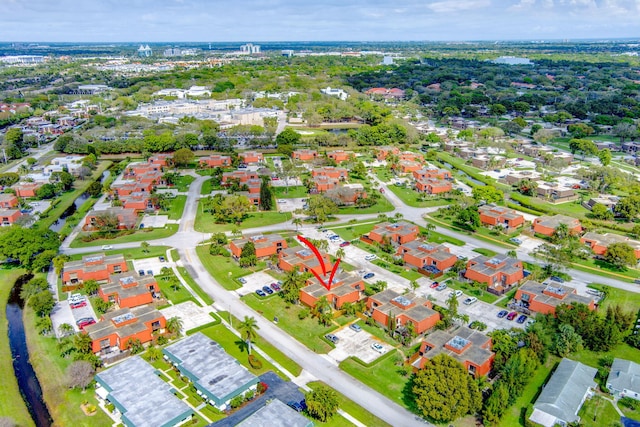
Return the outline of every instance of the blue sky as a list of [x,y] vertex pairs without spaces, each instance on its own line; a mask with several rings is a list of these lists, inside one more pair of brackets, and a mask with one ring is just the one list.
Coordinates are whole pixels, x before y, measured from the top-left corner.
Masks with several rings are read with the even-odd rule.
[[0,41],[98,42],[219,41],[278,41],[361,40],[365,41],[422,40],[527,40],[640,37],[640,0],[235,0],[0,0]]

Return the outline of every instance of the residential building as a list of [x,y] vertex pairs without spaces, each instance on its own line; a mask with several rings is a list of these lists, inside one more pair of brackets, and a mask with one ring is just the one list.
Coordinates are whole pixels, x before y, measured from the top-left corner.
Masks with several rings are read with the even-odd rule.
[[344,101],[345,100],[349,97],[348,93],[342,89],[328,87],[326,88],[320,89],[320,92],[327,95],[332,96],[338,97],[340,99]]
[[108,280],[111,274],[115,274],[129,271],[128,267],[123,255],[120,254],[108,255],[103,254],[83,256],[82,260],[66,262],[63,267],[62,272],[63,291],[68,291],[81,287],[83,283],[89,280],[104,281]]
[[481,223],[486,226],[491,227],[498,227],[504,229],[507,233],[514,231],[519,227],[523,226],[525,219],[523,215],[515,211],[515,210],[491,204],[487,204],[479,207],[479,214]]
[[368,238],[378,243],[382,244],[387,239],[391,242],[399,245],[407,243],[417,239],[419,232],[419,228],[417,225],[404,221],[394,223],[386,222],[376,224],[374,227],[368,234]]
[[598,370],[569,359],[563,358],[549,381],[543,388],[533,406],[533,411],[529,419],[534,422],[545,427],[553,427],[557,425],[567,426],[567,424],[580,421],[578,414],[584,402],[593,395],[597,387],[594,378]]
[[412,357],[413,361],[412,364],[415,369],[422,369],[426,366],[427,361],[440,354],[445,354],[453,358],[463,365],[470,374],[477,378],[487,375],[491,369],[495,355],[492,351],[492,343],[491,338],[476,330],[462,326],[450,333],[445,331],[439,330],[431,332],[423,341],[417,354]]
[[278,234],[261,234],[239,239],[233,240],[230,243],[230,250],[232,255],[237,258],[240,258],[243,247],[249,242],[253,242],[255,249],[257,258],[269,257],[270,256],[278,253],[282,250],[288,247],[286,240]]
[[453,188],[451,181],[432,178],[426,178],[428,179],[419,180],[415,182],[415,187],[416,191],[434,195],[435,194],[440,194],[448,192],[452,190]]
[[377,88],[372,88],[365,91],[365,95],[366,94],[372,97],[378,98],[391,99],[403,99],[405,96],[405,91],[397,88],[385,88],[379,87]]
[[222,185],[230,185],[232,180],[234,180],[240,183],[246,183],[248,180],[257,179],[259,180],[260,178],[257,172],[244,170],[237,170],[230,172],[224,172],[222,176]]
[[277,398],[267,402],[265,405],[236,425],[236,427],[313,427],[314,423],[278,399]]
[[412,162],[421,163],[421,165],[424,161],[424,156],[421,154],[410,151],[403,151],[398,156],[400,161],[408,161]]
[[120,418],[121,423],[127,427],[171,427],[183,424],[192,418],[194,413],[193,409],[177,397],[172,386],[158,376],[155,368],[137,355],[96,374],[96,395],[100,401],[112,404]]
[[15,196],[23,198],[32,198],[36,197],[37,190],[38,190],[42,187],[43,183],[39,182],[26,182],[14,184],[11,188],[15,191]]
[[386,160],[387,156],[390,154],[395,155],[399,155],[400,151],[398,147],[392,146],[382,146],[374,148],[376,155],[377,160],[381,161]]
[[396,256],[400,256],[404,260],[405,264],[415,267],[431,275],[436,275],[446,271],[452,267],[458,259],[457,256],[451,253],[449,248],[443,245],[437,245],[422,241],[414,240],[400,245],[396,252]]
[[88,231],[100,229],[103,225],[105,218],[116,217],[118,222],[117,229],[122,230],[135,228],[138,220],[138,216],[135,209],[129,208],[129,209],[122,207],[114,207],[101,210],[93,210],[89,212],[85,218],[85,223],[82,230]]
[[0,226],[9,226],[15,224],[16,222],[22,215],[21,211],[17,209],[0,209]]
[[133,193],[151,193],[154,188],[154,184],[148,182],[132,181],[124,181],[126,182],[117,183],[112,185],[111,188],[112,191],[115,196],[120,197],[127,196]]
[[579,220],[575,218],[559,214],[552,216],[544,216],[534,219],[533,224],[533,231],[536,233],[551,237],[560,224],[565,224],[568,228],[569,233],[574,234],[578,234],[582,232],[582,228]]
[[122,207],[127,210],[132,210],[137,213],[156,209],[156,207],[153,203],[150,193],[132,193],[128,195],[121,197],[120,200]]
[[615,208],[620,199],[618,196],[608,195],[599,195],[598,197],[594,197],[585,202],[582,203],[582,206],[591,211],[596,204],[600,204],[604,206],[612,212],[615,211]]
[[450,171],[442,169],[431,169],[423,168],[413,172],[413,178],[416,180],[424,180],[432,178],[442,180],[451,180],[452,176]]
[[474,155],[471,159],[472,166],[485,170],[493,168],[501,167],[506,163],[506,158],[502,156],[496,156],[484,154],[478,154],[474,153]]
[[324,166],[326,167],[312,169],[311,173],[312,177],[325,176],[327,177],[344,181],[344,180],[348,179],[348,170],[344,168],[328,166]]
[[[278,267],[282,270],[286,272],[297,270],[301,272],[309,272],[314,271],[321,276],[325,273],[318,259],[313,252],[309,249],[297,247],[292,247],[280,251],[279,254]],[[322,252],[321,255],[327,272],[332,270],[331,260],[328,254]]]
[[130,308],[153,303],[154,298],[160,291],[159,286],[153,275],[140,276],[135,272],[124,272],[111,275],[108,282],[99,286],[98,294],[103,301],[114,303],[120,308]]
[[367,300],[367,306],[368,312],[375,321],[381,326],[385,328],[389,327],[390,321],[393,321],[393,329],[405,328],[408,323],[412,323],[415,333],[421,334],[433,328],[440,319],[439,313],[434,310],[431,301],[423,297],[418,296],[412,292],[404,295],[392,289],[388,289],[371,296]]
[[399,172],[403,174],[408,174],[416,171],[421,169],[424,166],[421,162],[405,160],[400,160],[397,165],[396,172],[399,168]]
[[640,364],[627,360],[615,358],[611,367],[606,387],[615,398],[629,397],[640,401]]
[[232,164],[230,156],[220,155],[216,154],[205,157],[199,158],[199,163],[201,167],[228,167]]
[[526,170],[524,171],[516,171],[510,172],[503,178],[506,183],[513,186],[519,184],[522,180],[534,181],[541,177],[540,173],[536,171],[530,171]]
[[502,254],[499,254],[491,258],[485,256],[481,256],[471,259],[467,262],[467,268],[464,277],[469,280],[473,280],[482,283],[487,284],[487,291],[497,295],[501,295],[508,291],[522,279],[524,278],[524,273],[522,261]]
[[338,188],[339,184],[339,180],[335,178],[327,176],[313,176],[312,179],[313,186],[310,192],[313,193],[322,193]]
[[[338,271],[333,278],[332,282],[329,290],[314,277],[310,278],[307,282],[307,286],[300,289],[299,296],[301,302],[312,308],[320,298],[325,296],[334,309],[340,309],[345,302],[354,303],[360,300],[364,294],[365,283],[357,274]],[[320,275],[326,283],[331,275],[328,274],[323,276],[321,272]],[[331,270],[331,266],[328,266],[327,272]]]
[[92,352],[101,357],[108,357],[122,352],[128,349],[129,341],[137,339],[144,345],[152,341],[154,335],[163,333],[166,326],[166,320],[160,312],[149,305],[132,308],[123,308],[106,313],[102,316],[99,322],[85,327],[84,332],[88,334],[92,341]]
[[636,259],[640,259],[640,241],[634,240],[624,236],[612,233],[599,234],[592,232],[587,232],[580,239],[581,243],[590,247],[595,255],[601,257],[605,255],[609,246],[615,243],[625,243],[633,248]]
[[572,305],[573,304],[584,304],[591,310],[595,310],[596,306],[593,298],[579,295],[574,288],[552,281],[548,284],[542,284],[532,280],[527,280],[516,292],[514,298],[518,304],[534,313],[549,314],[555,314],[556,307],[562,304]]
[[355,205],[358,201],[358,200],[367,198],[367,194],[364,189],[363,185],[358,183],[359,184],[345,184],[326,191],[325,196],[331,199],[339,206],[346,206]]
[[260,379],[251,373],[235,359],[228,354],[220,345],[203,334],[198,332],[164,348],[162,351],[168,362],[172,363],[180,372],[184,376],[188,378],[199,393],[204,398],[213,406],[219,410],[224,410],[228,408],[232,399],[250,393],[255,393]]
[[555,202],[560,202],[574,200],[576,197],[575,191],[571,188],[565,187],[558,184],[551,184],[542,182],[538,182],[536,193],[538,197]]
[[299,149],[292,152],[292,159],[304,162],[309,162],[314,160],[318,157],[318,153],[316,150],[306,149]]
[[334,150],[336,151],[331,151],[326,153],[327,157],[332,160],[336,162],[338,164],[343,162],[348,161],[353,157],[354,157],[354,153],[341,150]]
[[44,167],[43,171],[43,175],[49,177],[55,172],[59,172],[66,171],[74,176],[78,177],[81,169],[83,165],[84,156],[73,156],[69,155],[64,157],[58,157],[51,160],[50,164]]
[[255,164],[262,163],[264,160],[263,154],[255,151],[244,151],[246,152],[241,152],[238,154],[241,161],[246,164]]
[[0,193],[0,208],[5,209],[10,209],[15,208],[19,205],[19,201],[17,197],[15,195],[8,193]]

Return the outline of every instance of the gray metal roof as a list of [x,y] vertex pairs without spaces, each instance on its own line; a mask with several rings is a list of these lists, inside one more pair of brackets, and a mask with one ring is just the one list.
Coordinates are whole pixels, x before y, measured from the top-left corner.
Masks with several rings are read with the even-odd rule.
[[176,397],[171,391],[171,386],[158,377],[154,368],[138,356],[134,356],[96,375],[96,379],[109,393],[108,398],[123,414],[131,425],[138,427],[154,427],[163,426],[170,421],[175,420],[174,423],[187,417],[193,413],[190,407]]
[[594,378],[597,372],[596,368],[589,367],[578,362],[563,358],[551,378],[542,391],[535,403],[533,408],[551,415],[568,423],[578,420],[577,414],[582,404],[584,396],[590,388],[596,388],[597,384],[595,383]]
[[627,360],[616,358],[612,364],[609,376],[607,380],[607,387],[619,391],[627,390],[637,392],[635,393],[640,393],[640,364],[635,363]]
[[315,424],[279,400],[273,400],[238,424],[237,427],[311,427]]

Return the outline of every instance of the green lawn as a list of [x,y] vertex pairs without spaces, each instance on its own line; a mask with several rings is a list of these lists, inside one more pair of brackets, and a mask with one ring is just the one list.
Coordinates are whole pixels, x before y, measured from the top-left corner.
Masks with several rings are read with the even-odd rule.
[[2,269],[0,272],[0,281],[3,285],[0,288],[0,376],[2,379],[2,387],[0,387],[0,417],[10,417],[17,424],[23,426],[34,426],[33,421],[21,396],[14,373],[8,337],[8,324],[6,316],[6,307],[10,292],[16,279],[26,271],[20,269]]
[[[121,254],[128,260],[133,259],[152,258],[160,256],[164,256],[169,248],[168,246],[150,246],[147,248],[148,252],[144,252],[143,248],[139,247],[135,248],[131,248],[116,250],[100,251],[98,247],[96,253],[104,253],[107,255],[112,255]],[[70,256],[71,260],[80,260],[83,256],[92,255],[90,254],[75,254]]]
[[498,254],[494,251],[484,248],[477,248],[472,251],[488,257],[492,257]]
[[342,239],[346,241],[350,241],[355,239],[359,239],[359,237],[370,232],[379,221],[377,220],[371,220],[356,224],[351,224],[343,226],[326,227],[330,230],[339,235]]
[[626,417],[637,421],[640,421],[640,406],[637,402],[636,404],[636,408],[634,409],[628,407],[623,405],[618,402],[618,406],[622,411]]
[[269,362],[256,353],[251,353],[262,362],[262,369],[256,369],[251,366],[248,361],[248,355],[246,349],[246,343],[240,338],[235,335],[223,325],[219,324],[202,330],[201,332],[221,345],[227,353],[236,359],[251,372],[255,375],[260,375],[271,370],[287,380],[287,378]]
[[175,184],[173,188],[175,189],[179,192],[187,192],[189,189],[190,184],[194,181],[196,181],[194,177],[190,175],[181,175]]
[[162,210],[161,214],[167,214],[170,220],[177,220],[182,218],[183,213],[187,198],[188,197],[184,195],[180,195],[170,200],[170,209],[166,212]]
[[389,185],[388,188],[406,204],[413,207],[426,207],[441,206],[449,204],[451,201],[445,198],[441,197],[428,198],[423,200],[420,193],[408,187],[402,187],[394,185]]
[[232,290],[239,289],[242,285],[236,280],[243,276],[262,270],[266,267],[264,262],[258,262],[257,266],[250,268],[242,268],[234,261],[229,257],[219,256],[221,255],[213,256],[209,254],[209,247],[206,245],[196,247],[197,254],[207,270],[214,278],[219,283],[228,290]]
[[382,167],[378,167],[380,168],[375,168],[374,171],[376,175],[382,182],[386,183],[390,181],[393,177],[393,175],[388,168]]
[[260,298],[253,294],[248,294],[242,298],[245,303],[261,314],[267,319],[271,320],[275,317],[278,317],[278,326],[292,336],[312,350],[318,353],[326,353],[334,348],[322,337],[327,333],[336,327],[335,326],[327,327],[320,325],[315,318],[308,317],[302,320],[298,319],[298,314],[305,308],[300,305],[290,305],[283,300],[278,294],[265,298]]
[[542,386],[547,380],[558,359],[550,356],[546,364],[538,368],[533,376],[529,380],[521,396],[516,400],[515,404],[508,408],[499,425],[502,427],[507,427],[524,426],[522,415],[526,407],[534,402],[541,390]]
[[640,306],[640,293],[636,292],[631,292],[616,288],[610,287],[600,284],[593,283],[587,286],[601,291],[606,288],[607,290],[607,296],[600,304],[603,310],[612,305],[620,305],[626,310],[636,312]]
[[338,214],[347,215],[365,214],[380,213],[392,212],[395,208],[386,198],[382,197],[373,205],[369,207],[360,208],[353,206],[340,208]]
[[54,421],[54,425],[65,426],[90,427],[110,427],[114,423],[103,411],[99,410],[92,416],[85,415],[80,406],[84,400],[97,406],[97,401],[92,390],[88,389],[84,392],[76,389],[70,390],[67,385],[66,369],[72,363],[72,359],[65,359],[58,356],[59,352],[57,348],[58,342],[55,338],[38,335],[35,326],[36,317],[31,307],[26,307],[24,312],[25,328],[30,355],[30,361],[34,368],[43,390],[45,401]]
[[188,290],[180,284],[177,289],[173,289],[170,285],[170,279],[175,276],[172,271],[171,274],[164,276],[156,276],[157,283],[159,284],[162,293],[167,300],[171,301],[175,305],[187,301],[193,301],[198,304]]
[[[189,285],[196,294],[198,294],[207,305],[210,305],[214,303],[213,299],[201,288],[188,272],[186,268],[178,266],[177,268],[179,272],[182,277]],[[175,257],[174,260],[178,260]]]
[[[482,227],[479,228],[474,232],[455,226],[450,219],[444,218],[439,216],[435,213],[430,215],[424,215],[425,221],[441,227],[449,229],[453,231],[475,237],[480,240],[483,240],[495,245],[511,249],[514,249],[518,246],[506,242],[507,240],[516,235],[516,234],[508,236],[507,235],[499,234],[495,235],[493,231]],[[448,236],[444,236],[450,239],[454,239]],[[463,241],[460,246],[464,245]],[[435,234],[433,231],[431,234]]]
[[586,401],[578,414],[581,418],[580,425],[586,427],[616,427],[620,425],[620,416],[614,407],[613,403],[597,395]]
[[289,186],[287,192],[287,187],[271,187],[272,191],[276,198],[280,199],[280,198],[284,199],[289,198],[304,198],[308,197],[308,189],[304,186]]
[[633,268],[627,268],[624,270],[620,270],[603,260],[599,260],[591,258],[585,260],[575,259],[573,262],[573,268],[595,274],[601,275],[605,277],[617,276],[623,280],[630,280],[640,278],[640,270]]
[[357,361],[350,357],[339,364],[340,368],[358,380],[402,406],[407,407],[403,398],[403,389],[408,381],[408,377],[404,377],[400,372],[400,367],[395,364],[396,358],[400,357],[404,359],[395,349],[391,354],[385,357],[381,357],[378,361],[370,366],[365,366]]
[[[492,304],[500,298],[500,297],[485,291],[481,289],[475,288],[470,284],[457,281],[458,280],[447,280],[446,285],[453,289],[459,289],[463,291],[467,295],[476,297],[480,300]],[[458,302],[462,302],[460,298]]]
[[107,245],[108,244],[114,244],[134,242],[139,242],[164,238],[168,237],[174,234],[178,231],[178,224],[167,224],[165,228],[147,229],[137,230],[135,233],[118,237],[114,239],[97,239],[90,242],[85,242],[80,239],[81,234],[71,243],[70,247],[76,248]]
[[598,368],[600,365],[600,360],[606,356],[610,356],[623,359],[636,361],[640,360],[640,350],[630,346],[625,343],[620,343],[607,352],[595,352],[590,350],[584,349],[578,352],[573,353],[569,356],[572,359],[593,367]]
[[401,266],[388,262],[383,259],[379,258],[371,262],[391,272],[399,275],[411,281],[424,277],[424,276],[409,266]]
[[258,227],[281,223],[291,220],[292,216],[290,212],[277,212],[273,211],[259,212],[255,212],[249,213],[247,218],[239,225],[231,223],[218,224],[213,221],[213,216],[202,211],[202,206],[200,203],[197,214],[194,227],[196,231],[213,233],[230,231],[236,228],[245,229]]

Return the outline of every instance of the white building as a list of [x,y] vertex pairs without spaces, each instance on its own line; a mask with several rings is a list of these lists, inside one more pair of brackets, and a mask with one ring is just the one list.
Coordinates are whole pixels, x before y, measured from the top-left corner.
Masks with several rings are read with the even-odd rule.
[[152,50],[149,46],[148,44],[146,45],[140,45],[140,46],[137,51],[139,57],[148,57],[152,56]]
[[247,43],[249,44],[241,45],[240,48],[240,52],[244,54],[259,54],[260,52],[260,45],[255,45],[251,43]]
[[52,159],[50,164],[44,167],[43,171],[43,175],[50,177],[52,173],[56,172],[60,172],[65,170],[74,176],[78,176],[79,170],[82,166],[84,156],[66,156]]
[[634,362],[622,359],[616,358],[613,363],[607,381],[607,387],[612,394],[617,398],[628,397],[635,399],[640,400],[640,365]]
[[18,65],[27,65],[38,64],[44,62],[45,57],[38,55],[19,55],[15,56],[0,56],[0,61],[7,64]]
[[335,96],[342,100],[346,100],[348,98],[349,94],[343,90],[329,87],[325,88],[327,89],[320,89],[321,93],[331,96]]

